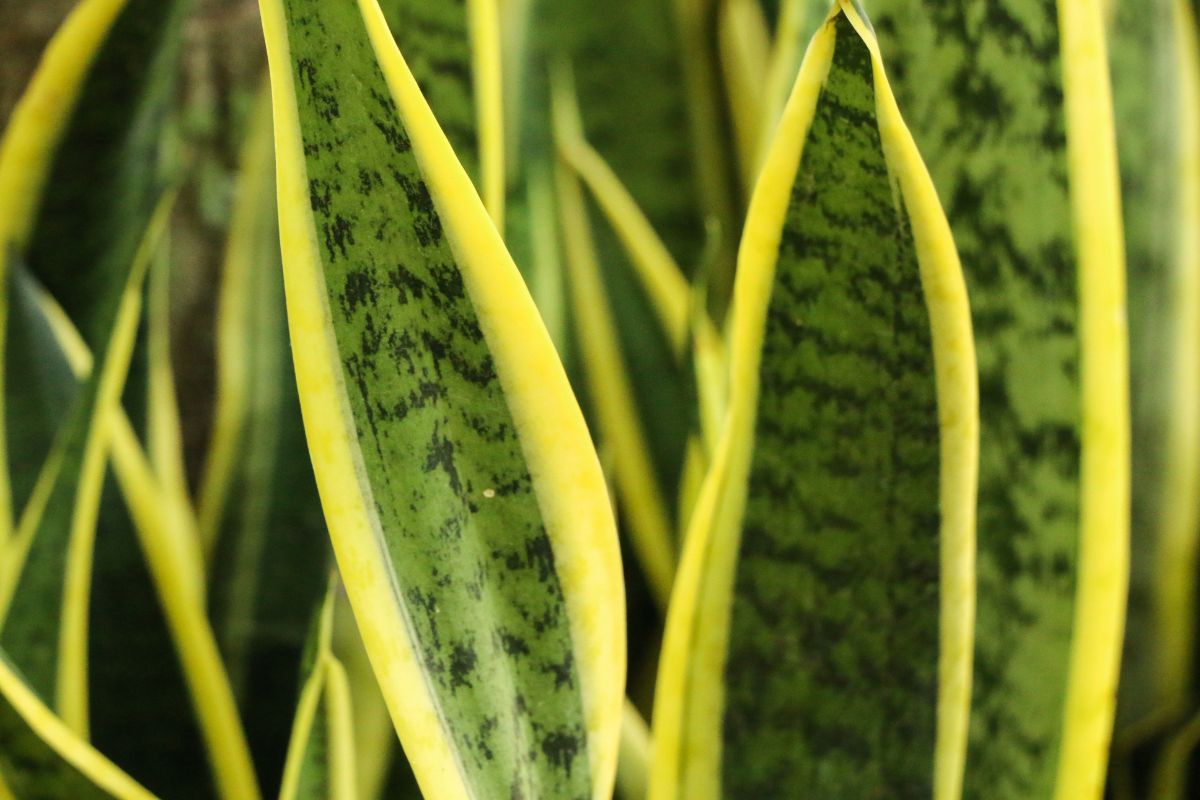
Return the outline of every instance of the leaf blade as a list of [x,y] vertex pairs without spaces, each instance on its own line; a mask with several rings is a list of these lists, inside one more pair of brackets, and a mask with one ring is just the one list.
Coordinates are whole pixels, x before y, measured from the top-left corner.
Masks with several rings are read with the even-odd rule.
[[[469,782],[509,791],[509,781],[569,794],[603,794],[613,779],[621,697],[621,677],[596,670],[601,657],[622,661],[620,578],[611,514],[598,465],[557,358],[495,229],[406,67],[375,3],[319,9],[294,1],[261,3],[272,68],[287,295],[294,349],[297,369],[310,444],[336,553],[366,643],[396,724],[424,791],[439,796],[464,797]],[[497,609],[499,628],[515,635],[507,681],[539,685],[524,656],[533,654],[569,668],[556,700],[537,712],[551,715],[530,761],[512,760],[512,741],[499,742],[485,729],[487,746],[506,767],[490,775],[469,748],[453,740],[440,715],[468,714],[467,698],[520,725],[531,710],[515,715],[467,685],[454,697],[446,664],[462,644],[459,678],[473,683],[472,669],[506,663],[499,647],[464,629],[444,649],[430,649],[430,610],[465,599],[429,585],[428,572],[405,556],[396,537],[402,509],[375,499],[391,493],[388,470],[413,462],[411,452],[394,463],[379,458],[380,438],[359,440],[369,430],[362,392],[355,389],[353,361],[363,325],[343,303],[344,259],[366,263],[363,251],[376,230],[361,227],[361,211],[342,210],[347,188],[324,182],[327,166],[314,159],[323,150],[329,119],[354,119],[355,143],[380,170],[397,169],[375,188],[418,227],[384,229],[388,245],[417,255],[403,268],[427,270],[422,249],[445,247],[443,234],[454,243],[453,256],[438,256],[449,272],[435,273],[388,304],[369,304],[380,331],[395,330],[385,315],[430,292],[446,305],[432,319],[462,314],[467,338],[449,340],[469,361],[445,370],[482,369],[474,387],[455,382],[458,399],[502,390],[503,405],[487,399],[488,414],[512,415],[501,427],[503,449],[519,444],[491,468],[517,478],[515,485],[488,477],[457,444],[454,461],[432,460],[427,470],[447,509],[464,508],[463,489],[481,494],[469,503],[526,519],[536,513],[552,536],[531,538],[531,550],[508,561],[509,569],[535,569],[530,586],[541,587],[523,602],[546,612],[547,633],[525,636],[519,614]],[[336,35],[363,44],[357,64],[319,64],[299,49],[320,46],[321,38],[300,24],[314,14]],[[336,115],[322,101],[339,78],[329,73],[334,65],[369,85],[356,106],[343,95]],[[312,204],[325,189],[357,236],[317,239],[317,219],[327,233],[335,219]],[[441,617],[442,635],[449,639],[446,624],[474,625],[473,610]],[[456,441],[462,432],[450,429],[445,440],[427,414],[417,414],[435,435],[432,443]],[[508,593],[506,577],[485,570],[488,592]],[[373,293],[403,290],[361,272]],[[504,556],[508,546],[489,541],[484,549]],[[471,521],[472,536],[490,529],[487,524]],[[439,568],[458,569],[452,556],[439,560]],[[551,641],[573,642],[577,641],[555,654]],[[399,274],[401,279],[422,280],[421,273]],[[372,395],[395,390],[376,383]],[[532,482],[520,477],[525,469],[538,477]],[[351,380],[341,382],[344,361]],[[340,156],[362,155],[341,147]]]

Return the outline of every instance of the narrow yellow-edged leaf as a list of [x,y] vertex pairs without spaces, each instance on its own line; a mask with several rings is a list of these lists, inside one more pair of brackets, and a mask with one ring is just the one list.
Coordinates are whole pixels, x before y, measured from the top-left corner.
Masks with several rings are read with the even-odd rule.
[[14,798],[70,798],[74,800],[154,800],[153,796],[95,750],[48,709],[25,683],[4,656],[0,653],[0,771],[5,774],[4,783]]
[[[150,269],[147,292],[147,359],[148,363],[147,388],[147,451],[160,484],[166,494],[163,499],[168,513],[178,518],[171,527],[182,530],[195,515],[190,498],[184,460],[183,441],[171,354],[170,317],[170,278],[172,270],[170,239],[163,243]],[[199,534],[192,556],[198,565],[198,571],[203,572],[203,554]]]
[[75,398],[68,420],[60,429],[14,540],[7,549],[0,592],[0,639],[13,662],[29,676],[36,691],[52,705],[72,729],[86,738],[88,728],[87,649],[93,551],[107,456],[107,418],[119,404],[131,360],[141,312],[142,282],[165,232],[175,197],[173,192],[162,198],[131,266],[99,373],[90,377]]
[[1114,758],[1119,758],[1180,723],[1189,711],[1196,682],[1194,654],[1200,510],[1194,499],[1200,492],[1200,406],[1193,400],[1200,391],[1200,225],[1200,67],[1194,12],[1189,0],[1158,0],[1142,7],[1121,6],[1110,25],[1112,71],[1128,266],[1132,429],[1132,483],[1130,588],[1114,736]]
[[333,580],[320,610],[306,657],[308,663],[289,745],[279,800],[354,800],[359,796],[356,771],[355,730],[350,686],[345,668],[334,655],[333,642],[337,584]]
[[[597,258],[586,205],[577,177],[563,164],[558,173],[558,200],[571,302],[585,372],[599,426],[598,435],[611,449],[614,482],[628,521],[631,541],[660,609],[667,609],[675,567],[675,551],[670,520],[664,496],[656,477],[616,335],[616,328]],[[556,86],[554,116],[561,140],[578,139],[578,114],[570,88],[562,81]]]
[[450,798],[511,794],[608,797],[614,780],[624,673],[623,594],[615,527],[595,452],[553,347],[496,229],[409,71],[375,1],[261,0],[274,98],[280,220],[288,314],[308,441],[334,548],[355,616],[401,740],[425,795]]
[[[245,737],[224,666],[218,652],[204,602],[204,575],[197,545],[196,523],[193,517],[172,512],[169,499],[151,465],[127,416],[118,405],[109,408],[106,425],[113,468],[125,499],[175,645],[221,797],[230,800],[255,800],[259,792]],[[42,296],[42,308],[70,365],[82,377],[92,368],[92,355],[64,311],[47,295]]]
[[738,163],[744,192],[748,195],[753,188],[761,155],[762,130],[766,120],[770,35],[762,8],[758,0],[720,0],[717,17],[717,37],[726,93],[731,111],[731,120],[737,147]]
[[[26,244],[32,232],[42,187],[49,173],[53,157],[93,59],[127,0],[87,0],[76,7],[48,45],[40,66],[13,113],[0,144],[0,279],[5,279],[11,251]],[[13,512],[8,460],[5,413],[0,413],[0,496],[0,543],[13,532]],[[0,346],[6,329],[7,301],[0,299]],[[0,370],[0,412],[4,401],[4,370]]]
[[897,109],[873,34],[850,2],[839,2],[811,43],[756,189],[741,244],[730,341],[730,403],[727,422],[692,518],[668,620],[655,709],[650,799],[769,796],[776,786],[797,786],[831,797],[958,798],[964,769],[973,641],[975,484],[978,461],[978,404],[973,343],[965,287],[952,237],[927,172]]
[[249,408],[251,377],[247,368],[253,363],[248,334],[255,320],[254,270],[267,267],[260,258],[260,244],[265,237],[261,227],[265,221],[254,211],[270,205],[273,170],[273,150],[269,91],[265,86],[257,101],[239,166],[239,174],[218,294],[216,318],[216,355],[217,387],[212,432],[197,500],[199,531],[206,561],[210,560],[218,537],[231,489],[239,443]]
[[586,141],[577,110],[571,113],[563,109],[575,103],[569,92],[559,92],[556,122],[556,139],[561,156],[588,187],[628,253],[638,279],[647,294],[667,338],[677,353],[682,351],[687,334],[690,300],[690,289],[682,271],[620,180],[604,160]]

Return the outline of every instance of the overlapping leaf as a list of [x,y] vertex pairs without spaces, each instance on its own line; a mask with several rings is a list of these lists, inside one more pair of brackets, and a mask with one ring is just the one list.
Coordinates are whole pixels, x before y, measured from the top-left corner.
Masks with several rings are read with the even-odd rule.
[[622,695],[624,637],[622,592],[615,531],[598,462],[560,364],[513,263],[395,45],[375,1],[262,0],[261,6],[272,71],[281,222],[288,314],[308,440],[338,563],[383,692],[423,791],[438,797],[508,795],[600,798],[611,791]]
[[4,775],[5,786],[20,798],[48,797],[87,800],[154,800],[153,796],[112,764],[72,731],[43,704],[6,659],[0,653],[0,770]]
[[1118,6],[1112,26],[1112,63],[1129,274],[1133,437],[1132,554],[1129,613],[1118,708],[1118,740],[1143,738],[1185,715],[1192,682],[1197,541],[1200,536],[1200,508],[1194,501],[1200,486],[1200,410],[1191,398],[1200,392],[1200,253],[1195,234],[1200,182],[1198,172],[1200,136],[1195,115],[1200,71],[1190,21],[1182,3],[1168,2]]
[[293,728],[281,793],[281,800],[354,800],[358,795],[355,750],[355,731],[350,686],[345,669],[332,650],[336,587],[331,587],[315,621],[305,657],[302,688]]
[[953,241],[927,173],[898,113],[870,29],[849,3],[838,4],[811,44],[755,193],[743,238],[732,322],[729,418],[694,516],[670,612],[655,709],[655,748],[650,798],[771,797],[781,786],[799,787],[816,797],[957,797],[961,783],[969,692],[973,597],[974,511],[978,421],[974,357],[966,293]]
[[1123,260],[1101,4],[1071,0],[1006,0],[981,6],[876,0],[870,4],[885,56],[895,69],[897,94],[946,206],[966,272],[979,353],[981,416],[979,595],[975,681],[966,797],[992,799],[1096,796],[1102,782],[1124,604],[1129,461]]
[[245,144],[221,284],[217,327],[218,383],[216,420],[198,503],[203,537],[211,551],[208,606],[244,719],[261,784],[271,793],[280,781],[296,698],[297,670],[309,625],[310,611],[320,597],[328,567],[328,543],[306,447],[287,340],[274,187],[272,133],[269,95],[264,92],[255,110]]

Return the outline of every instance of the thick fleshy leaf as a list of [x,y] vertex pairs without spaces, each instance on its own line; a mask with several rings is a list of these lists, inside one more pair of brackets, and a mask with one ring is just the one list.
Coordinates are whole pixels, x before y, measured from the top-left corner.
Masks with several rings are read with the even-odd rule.
[[953,242],[932,184],[896,107],[870,29],[849,2],[839,3],[813,40],[753,197],[741,248],[732,321],[729,417],[693,518],[671,606],[656,699],[651,798],[765,797],[788,785],[818,797],[955,798],[961,785],[968,708],[974,587],[974,514],[978,422],[974,356],[966,291]]
[[[579,0],[530,0],[524,54],[519,77],[518,134],[513,165],[513,222],[506,237],[562,350],[575,355],[555,326],[566,326],[565,247],[556,238],[555,149],[551,109],[550,73],[565,64],[574,72],[586,137],[624,183],[681,264],[693,271],[705,244],[703,201],[699,200],[697,166],[721,179],[708,193],[725,204],[721,234],[728,250],[733,216],[732,168],[731,162],[694,158],[683,69],[690,61],[682,56],[676,5],[668,0],[624,0],[606,5]],[[604,285],[620,318],[620,346],[659,484],[671,495],[679,483],[692,409],[686,374],[669,337],[662,335],[654,298],[647,295],[616,238],[604,225],[594,229]],[[697,88],[709,105],[719,103],[719,83]]]
[[[618,327],[602,278],[588,207],[574,166],[563,163],[557,168],[557,198],[573,320],[596,427],[597,439],[612,448],[612,470],[618,505],[627,523],[628,537],[660,611],[667,608],[675,569],[676,549],[667,497],[655,471],[620,345]],[[579,113],[572,92],[562,85],[555,91],[555,117],[560,149],[591,152],[581,140]],[[686,324],[687,288],[681,274],[671,273],[675,281],[670,287],[683,297],[678,312],[664,315],[663,331],[677,330],[676,345],[680,345]]]
[[1133,437],[1132,552],[1130,598],[1118,702],[1117,737],[1119,749],[1126,749],[1179,721],[1187,713],[1194,666],[1197,549],[1200,539],[1200,421],[1200,301],[1200,113],[1200,61],[1190,6],[1179,0],[1162,0],[1141,5],[1119,4],[1111,26],[1111,55],[1128,259]]
[[269,94],[264,91],[251,121],[243,156],[221,284],[217,321],[218,390],[214,430],[199,501],[203,539],[210,542],[209,610],[242,712],[261,784],[273,795],[279,785],[295,708],[298,664],[311,621],[311,610],[321,597],[329,567],[328,542],[306,446],[287,339],[274,186],[274,169]]
[[977,645],[966,797],[999,800],[1059,797],[1092,798],[1102,782],[1115,686],[1125,591],[1129,489],[1127,344],[1124,327],[1124,278],[1118,184],[1101,3],[1082,0],[1002,0],[984,5],[873,0],[870,5],[884,56],[894,69],[896,91],[951,219],[970,289],[980,368],[981,428]]
[[114,766],[83,739],[73,732],[42,703],[4,656],[0,653],[0,771],[4,776],[4,783],[16,798],[71,798],[81,800],[154,800],[153,796]]
[[612,790],[624,671],[623,596],[615,528],[599,464],[557,356],[495,228],[405,64],[374,0],[262,0],[272,79],[286,299],[305,426],[327,521],[343,579],[390,711],[424,793],[435,796],[603,797]]

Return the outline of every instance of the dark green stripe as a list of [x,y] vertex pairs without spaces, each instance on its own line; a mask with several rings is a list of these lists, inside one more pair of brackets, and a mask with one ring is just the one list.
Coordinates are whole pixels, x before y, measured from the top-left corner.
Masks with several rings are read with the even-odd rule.
[[916,0],[871,0],[871,10],[900,104],[928,164],[954,232],[969,288],[980,375],[981,450],[978,532],[978,605],[973,700],[965,796],[982,800],[1038,800],[1053,795],[1072,625],[1079,526],[1079,354],[1075,266],[1070,227],[1057,9],[1054,0],[995,0],[991,2],[927,3]]
[[880,141],[869,50],[844,16],[838,16],[835,52],[793,186],[766,322],[749,492],[737,569],[729,645],[722,778],[727,797],[927,798],[931,791],[937,693],[939,550],[937,409],[930,330],[908,218],[892,186]]
[[407,136],[374,57],[356,4],[350,0],[289,0],[285,4],[315,226],[320,244],[336,339],[366,475],[371,484],[399,602],[404,604],[418,653],[468,782],[480,796],[587,798],[591,793],[585,728],[566,609],[553,554],[495,366]]

